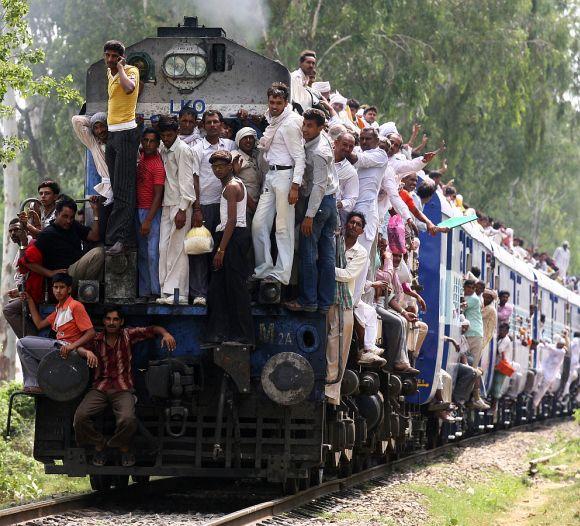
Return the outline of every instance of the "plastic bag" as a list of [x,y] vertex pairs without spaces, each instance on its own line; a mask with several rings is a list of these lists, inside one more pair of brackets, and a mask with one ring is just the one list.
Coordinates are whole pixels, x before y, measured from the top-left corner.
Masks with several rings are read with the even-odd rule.
[[209,230],[203,226],[201,227],[194,227],[187,233],[184,242],[185,253],[188,255],[199,255],[212,252],[214,244],[213,239]]

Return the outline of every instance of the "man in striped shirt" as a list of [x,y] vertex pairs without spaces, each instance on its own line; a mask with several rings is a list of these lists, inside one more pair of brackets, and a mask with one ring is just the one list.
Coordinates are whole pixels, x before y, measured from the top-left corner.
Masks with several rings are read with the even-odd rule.
[[[173,351],[176,345],[175,339],[167,330],[158,326],[124,328],[124,317],[120,308],[116,306],[105,307],[103,322],[104,332],[97,334],[90,344],[78,349],[78,353],[87,360],[89,367],[95,368],[92,385],[76,410],[73,423],[77,441],[81,446],[90,445],[94,446],[93,465],[102,466],[107,462],[106,447],[119,449],[121,453],[121,463],[125,468],[135,464],[134,454],[130,452],[130,444],[138,425],[135,415],[135,402],[132,369],[132,345],[147,339],[152,339],[158,336],[162,337],[161,346]],[[116,419],[116,428],[112,437],[108,439],[95,427],[91,418],[101,413],[110,404]]]

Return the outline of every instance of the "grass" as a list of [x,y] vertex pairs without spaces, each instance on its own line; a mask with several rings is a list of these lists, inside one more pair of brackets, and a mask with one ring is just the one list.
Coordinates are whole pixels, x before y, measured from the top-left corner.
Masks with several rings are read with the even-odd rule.
[[[11,437],[8,441],[0,437],[0,508],[45,498],[57,494],[78,493],[89,489],[88,478],[72,478],[62,475],[46,475],[42,464],[34,460],[32,455],[34,431],[34,401],[28,397],[18,397],[14,406]],[[6,421],[9,395],[22,387],[15,383],[2,383],[0,387],[0,426],[3,431]]]
[[425,496],[429,513],[432,518],[429,524],[433,526],[476,526],[493,524],[493,517],[509,509],[517,498],[525,491],[527,484],[525,479],[498,473],[485,482],[473,484],[464,491],[452,488],[436,488],[428,486],[413,486],[412,489]]

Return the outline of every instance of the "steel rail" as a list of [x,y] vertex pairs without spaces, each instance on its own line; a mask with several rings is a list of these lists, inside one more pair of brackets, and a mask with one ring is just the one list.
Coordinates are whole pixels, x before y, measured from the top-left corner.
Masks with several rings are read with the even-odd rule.
[[560,421],[564,421],[566,417],[533,422],[508,429],[467,437],[455,442],[448,443],[433,449],[421,451],[387,463],[376,466],[344,478],[331,480],[320,485],[309,488],[296,494],[245,508],[208,522],[205,526],[251,526],[272,518],[280,514],[291,511],[318,499],[387,475],[396,469],[407,465],[411,465],[420,460],[431,460],[451,450],[460,448],[498,434],[509,434],[516,431],[525,431],[539,427],[551,425]]
[[[502,430],[472,436],[428,450],[424,450],[359,472],[344,478],[331,480],[292,495],[250,506],[208,522],[205,526],[249,526],[271,518],[282,513],[290,511],[317,499],[364,483],[386,475],[398,468],[423,460],[431,460],[450,450],[457,449],[500,433],[508,434],[515,431],[524,431],[545,426],[549,426],[569,418],[554,418],[513,427],[507,430]],[[109,495],[141,493],[145,485],[132,484],[127,487],[103,492],[94,491],[75,495],[56,497],[0,510],[0,526],[11,526],[23,522],[79,509],[84,507],[97,505]],[[159,486],[159,490],[171,487],[184,477],[175,478],[171,477],[151,481],[146,486],[151,489]]]

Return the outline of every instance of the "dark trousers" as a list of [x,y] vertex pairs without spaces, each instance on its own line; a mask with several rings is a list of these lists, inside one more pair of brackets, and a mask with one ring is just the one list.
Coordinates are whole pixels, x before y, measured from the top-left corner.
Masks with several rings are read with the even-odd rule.
[[116,131],[109,131],[105,155],[111,181],[114,199],[107,225],[106,238],[106,245],[112,245],[119,241],[128,246],[135,246],[134,217],[136,205],[136,174],[138,147],[140,136],[139,127],[130,130]]
[[[189,295],[194,298],[199,297],[207,298],[211,264],[213,256],[209,254],[200,254],[202,255],[189,256]],[[201,205],[202,215],[203,215],[204,225],[213,235],[220,222],[220,205],[219,204]]]
[[[113,448],[128,448],[138,425],[135,415],[135,404],[134,395],[128,391],[120,391],[112,393],[105,393],[96,389],[91,389],[87,393],[75,412],[73,424],[77,443],[82,446],[91,445],[104,447],[106,445]],[[114,435],[107,441],[103,434],[95,428],[92,418],[103,412],[108,405],[111,405],[116,421],[116,427]]]
[[24,327],[23,322],[22,300],[18,299],[14,299],[3,306],[3,314],[7,322],[13,330],[16,335],[19,339],[29,335],[36,335],[38,332],[28,313]]
[[[212,272],[208,296],[208,315],[207,340],[213,342],[234,341],[250,344],[254,344],[254,331],[251,310],[251,302],[247,282],[250,272],[248,264],[247,255],[251,241],[251,236],[247,227],[235,228],[225,252],[222,269]],[[216,232],[214,236],[215,247],[214,255],[223,236],[223,232]]]

